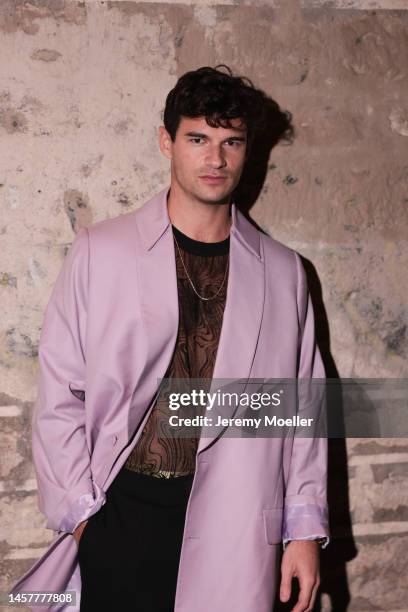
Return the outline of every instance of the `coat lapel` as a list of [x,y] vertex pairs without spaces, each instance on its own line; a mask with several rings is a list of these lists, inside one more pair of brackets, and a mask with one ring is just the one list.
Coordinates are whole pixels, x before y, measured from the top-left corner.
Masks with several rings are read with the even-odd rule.
[[[128,423],[128,436],[132,436],[135,429],[140,423],[140,415],[148,412],[149,407],[153,404],[158,393],[158,384],[165,375],[173,353],[177,339],[179,316],[175,253],[170,221],[167,210],[167,189],[159,193],[135,212],[135,217],[141,249],[137,249],[138,271],[138,281],[140,293],[141,313],[144,328],[143,353],[144,365],[133,392]],[[135,337],[134,342],[140,344],[141,340]]]
[[[244,391],[245,383],[249,377],[260,331],[264,300],[264,263],[261,251],[260,234],[232,203],[231,211],[232,221],[230,237],[230,258],[227,294],[219,343],[213,373],[212,393],[227,383],[227,390]],[[174,243],[167,206],[168,186],[138,210],[138,229],[143,251],[140,257],[140,277],[142,312],[147,332],[147,352],[146,371],[155,379],[151,382],[156,386],[157,380],[164,377],[171,359],[177,338],[179,315]],[[202,429],[197,452],[202,452],[226,427]],[[233,406],[221,409],[223,416],[229,417],[235,411]]]
[[[221,389],[225,392],[244,393],[250,374],[260,331],[264,304],[264,263],[261,253],[260,234],[256,229],[238,210],[233,203],[232,208],[232,222],[230,242],[230,265],[225,308],[210,392],[215,392]],[[197,454],[206,449],[226,428],[222,426],[215,427],[218,413],[229,419],[235,411],[234,403],[227,403],[213,413],[206,411],[207,415],[212,416],[213,424],[209,427],[203,427],[198,445]]]

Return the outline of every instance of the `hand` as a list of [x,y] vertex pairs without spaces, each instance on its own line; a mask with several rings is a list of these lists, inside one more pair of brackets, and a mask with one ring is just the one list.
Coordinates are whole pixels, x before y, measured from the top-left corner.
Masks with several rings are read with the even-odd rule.
[[77,543],[78,546],[79,544],[80,538],[85,527],[88,521],[89,520],[86,520],[79,524],[73,533],[75,539]]
[[291,587],[292,578],[297,577],[300,587],[300,591],[297,603],[291,612],[311,612],[314,605],[317,590],[320,584],[320,570],[319,547],[318,543],[312,540],[292,540],[287,546],[284,552],[281,565],[281,576],[280,599],[283,603],[290,599],[292,586]]

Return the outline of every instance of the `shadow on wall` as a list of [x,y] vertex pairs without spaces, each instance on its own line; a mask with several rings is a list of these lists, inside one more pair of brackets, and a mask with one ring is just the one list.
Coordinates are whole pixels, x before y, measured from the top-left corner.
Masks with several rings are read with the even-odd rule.
[[[328,444],[328,500],[331,540],[327,548],[321,551],[321,584],[313,611],[322,611],[322,594],[328,594],[332,612],[346,612],[351,598],[347,580],[346,563],[357,556],[357,551],[352,534],[348,487],[347,451],[344,438],[331,438]],[[249,211],[258,198],[266,178],[271,151],[282,139],[289,145],[293,143],[295,136],[295,131],[292,121],[292,113],[282,110],[275,101],[265,95],[265,120],[262,129],[255,135],[251,150],[239,184],[234,194],[234,200],[240,210],[259,231],[265,233],[249,216]],[[338,379],[339,375],[330,348],[330,332],[327,316],[322,297],[321,284],[313,264],[302,256],[302,262],[305,268],[315,313],[317,341],[325,367],[327,378]],[[292,596],[289,602],[283,603],[279,601],[279,587],[273,610],[277,612],[290,612],[296,603],[299,592],[297,580],[293,580]],[[335,405],[340,406],[341,399],[336,396]],[[330,396],[328,392],[327,406],[330,407]]]
[[281,109],[276,101],[264,94],[264,105],[262,122],[259,128],[255,133],[250,151],[239,183],[233,195],[234,200],[240,210],[252,223],[256,225],[248,216],[248,212],[259,196],[266,178],[268,169],[268,162],[272,149],[281,141],[292,144],[295,134],[291,112]]
[[[345,438],[329,438],[328,445],[328,502],[331,540],[327,548],[321,551],[321,583],[313,612],[320,612],[322,608],[322,593],[327,594],[330,600],[330,608],[332,612],[347,612],[351,597],[347,579],[346,564],[357,556],[357,551],[352,532],[349,496],[347,453]],[[312,299],[315,315],[317,343],[319,347],[325,367],[327,379],[339,379],[339,375],[330,350],[330,333],[328,321],[322,297],[321,285],[315,269],[311,262],[302,257],[302,262],[305,268]],[[344,423],[342,404],[342,386],[338,385],[330,385],[327,389],[327,406],[330,411],[330,405],[334,405],[338,411],[337,418]],[[284,604],[279,601],[279,591],[277,595],[274,612],[290,612],[296,603],[299,592],[297,583],[295,579],[292,597],[289,602]]]

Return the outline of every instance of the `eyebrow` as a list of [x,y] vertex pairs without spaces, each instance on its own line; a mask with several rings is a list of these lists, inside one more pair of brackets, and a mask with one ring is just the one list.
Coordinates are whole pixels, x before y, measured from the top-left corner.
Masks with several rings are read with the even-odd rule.
[[[209,136],[206,134],[198,132],[191,131],[186,133],[183,135],[197,138],[199,137],[202,138],[206,138]],[[246,137],[236,136],[232,135],[224,139],[225,140],[236,140],[244,142],[246,142]]]

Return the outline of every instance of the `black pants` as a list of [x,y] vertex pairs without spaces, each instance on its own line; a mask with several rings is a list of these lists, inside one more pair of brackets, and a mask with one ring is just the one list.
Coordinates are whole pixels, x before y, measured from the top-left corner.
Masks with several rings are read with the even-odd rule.
[[171,478],[158,478],[138,473],[123,467],[108,489],[106,502],[98,512],[92,516],[83,531],[79,542],[78,557],[82,584],[80,612],[114,612],[118,610],[137,612],[173,612],[179,560],[183,534],[186,508],[194,475]]

